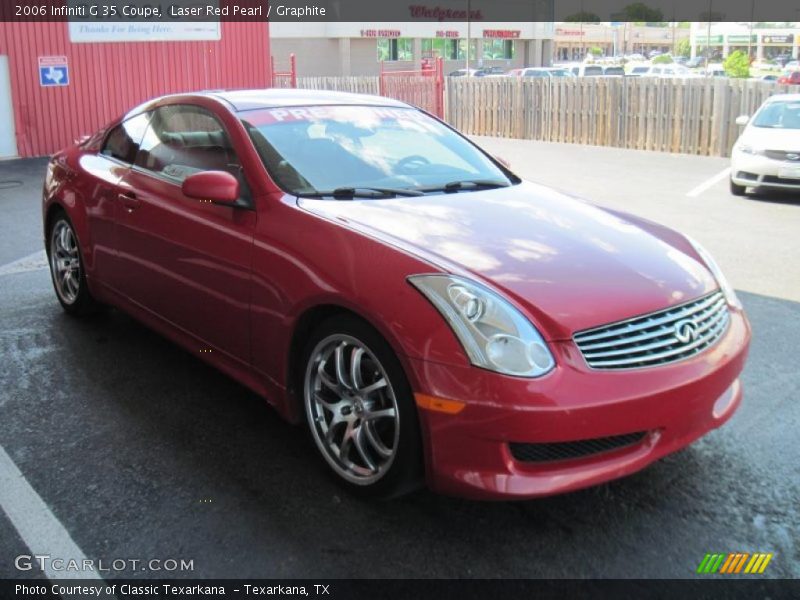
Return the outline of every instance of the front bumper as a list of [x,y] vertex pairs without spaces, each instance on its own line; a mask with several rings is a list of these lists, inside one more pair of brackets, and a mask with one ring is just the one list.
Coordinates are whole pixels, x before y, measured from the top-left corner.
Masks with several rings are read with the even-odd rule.
[[788,169],[794,169],[800,171],[800,163],[793,161],[785,161],[777,160],[760,155],[753,155],[734,150],[732,157],[731,176],[732,181],[737,185],[753,187],[767,187],[779,189],[800,190],[800,173],[790,177],[781,176],[782,172]]
[[[412,386],[421,394],[465,402],[465,408],[456,414],[419,409],[426,451],[427,484],[437,492],[476,498],[530,498],[562,493],[605,482],[638,471],[654,461],[685,446],[728,420],[741,402],[742,393],[738,378],[743,368],[750,341],[750,327],[742,311],[732,310],[729,328],[714,346],[686,360],[658,367],[617,371],[593,370],[587,366],[572,340],[550,344],[559,366],[541,379],[523,379],[504,376],[473,367],[457,367],[416,359],[410,360]],[[539,444],[581,441],[635,433],[648,432],[639,442],[624,447],[577,458],[536,463],[514,459],[509,443]]]

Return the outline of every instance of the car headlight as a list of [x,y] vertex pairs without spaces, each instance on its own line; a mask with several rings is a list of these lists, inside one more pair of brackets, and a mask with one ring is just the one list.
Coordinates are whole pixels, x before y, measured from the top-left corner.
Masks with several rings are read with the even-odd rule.
[[764,155],[764,150],[755,147],[747,144],[738,144],[736,147],[737,150],[745,154],[754,155]]
[[540,377],[554,368],[555,362],[545,342],[534,326],[509,302],[493,291],[477,283],[460,277],[448,275],[419,275],[410,277],[408,281],[427,297],[446,319],[461,343],[472,364],[502,374],[524,377]]
[[720,268],[709,252],[698,242],[690,237],[686,236],[688,240],[693,246],[707,267],[711,272],[717,282],[729,305],[741,309],[742,305],[737,296],[734,290],[730,285]]

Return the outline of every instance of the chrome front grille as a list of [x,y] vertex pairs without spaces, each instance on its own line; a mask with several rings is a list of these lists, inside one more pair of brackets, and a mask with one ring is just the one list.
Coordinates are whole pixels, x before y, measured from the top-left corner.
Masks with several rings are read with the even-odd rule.
[[694,301],[656,312],[615,323],[575,333],[573,338],[589,366],[596,369],[622,369],[655,366],[671,363],[694,355],[714,344],[724,332],[730,320],[728,308],[723,294],[719,290]]

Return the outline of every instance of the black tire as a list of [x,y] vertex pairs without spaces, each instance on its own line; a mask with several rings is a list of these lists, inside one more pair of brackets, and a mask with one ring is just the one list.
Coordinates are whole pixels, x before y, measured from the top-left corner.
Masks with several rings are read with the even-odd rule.
[[730,180],[730,193],[735,196],[744,196],[746,192],[746,186],[742,186],[737,184]]
[[[74,316],[84,316],[96,313],[102,307],[92,296],[89,290],[85,274],[84,262],[78,237],[68,216],[62,209],[52,216],[48,225],[46,244],[46,250],[52,281],[57,299],[67,314]],[[78,277],[71,276],[72,281],[77,280],[77,291],[72,288],[68,290],[64,284],[57,283],[57,257],[53,254],[56,250],[54,235],[63,228],[67,228],[73,238],[75,247],[74,258],[77,262]]]
[[[397,356],[383,337],[366,322],[352,315],[342,315],[328,318],[312,332],[302,354],[299,384],[309,433],[313,443],[334,478],[353,494],[386,499],[409,493],[421,486],[424,479],[423,454],[419,421],[412,391]],[[342,347],[343,362],[350,360],[344,371],[352,383],[353,379],[351,370],[359,344],[365,349],[358,361],[359,381],[371,377],[378,381],[388,378],[388,386],[365,394],[361,412],[354,408],[345,415],[348,399],[342,395],[352,393],[341,386],[333,347]],[[330,418],[330,429],[338,433],[331,442],[335,445],[341,428],[358,433],[352,437],[343,461],[331,445],[325,443],[323,425],[327,426]],[[363,451],[373,460],[376,475],[366,475],[362,478],[342,463],[350,462],[354,467],[366,470]],[[329,383],[337,384],[338,391],[321,383],[319,372],[321,368],[330,372],[331,366],[334,374]],[[398,419],[396,424],[392,416],[370,421],[372,416],[393,407],[396,402]],[[335,401],[342,406],[337,414],[341,420],[333,426],[334,411],[326,407]],[[391,461],[378,453],[378,447],[383,451],[390,448],[394,451]],[[317,402],[318,394],[327,395],[328,404]],[[349,343],[354,351],[345,357],[348,347]],[[319,359],[327,352],[332,352],[327,359]],[[336,451],[346,446],[342,441]],[[384,460],[388,461],[388,465],[378,464]],[[363,389],[371,386],[365,383]]]

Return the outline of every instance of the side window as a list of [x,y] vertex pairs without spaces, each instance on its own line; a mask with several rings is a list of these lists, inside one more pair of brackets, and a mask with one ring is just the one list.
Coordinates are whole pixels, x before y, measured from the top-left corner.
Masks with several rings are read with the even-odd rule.
[[200,107],[189,105],[173,105],[158,108],[154,111],[148,128],[141,143],[135,163],[139,167],[180,182],[193,173],[211,170],[220,170],[229,172],[238,178],[244,187],[240,163],[234,152],[229,138],[222,125],[212,113]]
[[149,113],[144,113],[125,121],[116,127],[108,134],[100,152],[101,154],[129,163],[133,163],[135,157],[149,120]]

